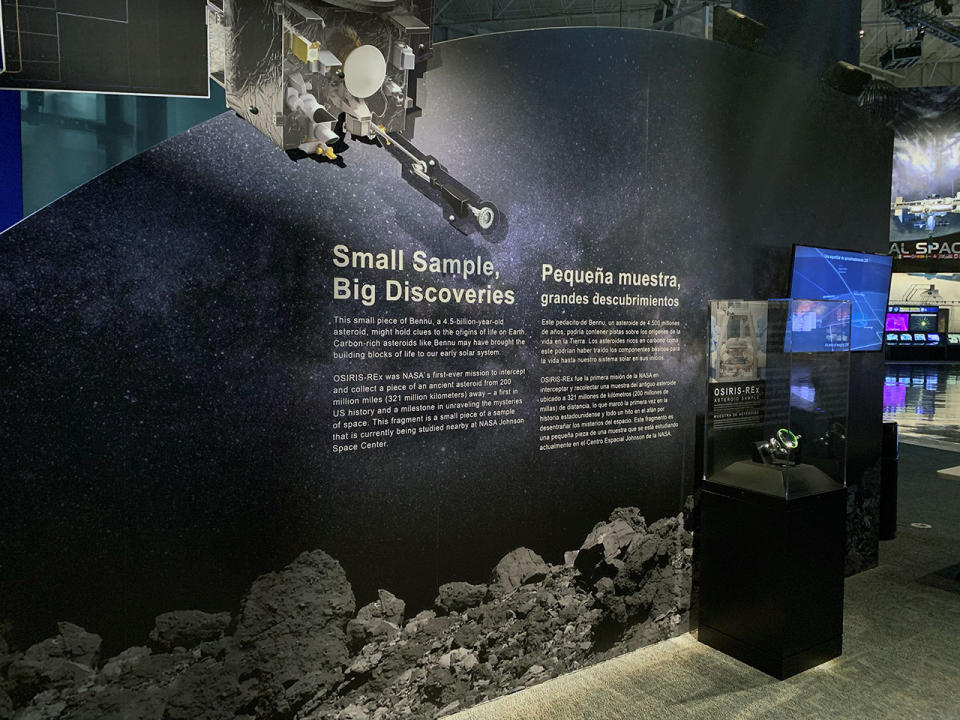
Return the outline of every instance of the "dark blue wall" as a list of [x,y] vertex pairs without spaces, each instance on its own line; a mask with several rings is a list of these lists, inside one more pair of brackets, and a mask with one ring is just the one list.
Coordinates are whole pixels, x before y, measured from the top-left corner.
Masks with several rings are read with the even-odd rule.
[[20,92],[0,91],[0,230],[7,228],[22,218],[22,180],[20,136]]

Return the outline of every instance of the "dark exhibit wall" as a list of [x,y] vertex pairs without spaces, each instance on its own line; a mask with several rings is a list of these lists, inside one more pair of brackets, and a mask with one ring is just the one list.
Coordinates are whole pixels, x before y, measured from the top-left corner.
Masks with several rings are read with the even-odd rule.
[[[158,614],[188,608],[234,613],[184,637],[157,620],[150,663],[182,662],[177,686],[150,680],[149,703],[175,702],[191,685],[220,688],[216,703],[197,691],[191,717],[274,717],[278,706],[325,719],[348,707],[431,718],[683,631],[689,622],[691,541],[687,498],[696,490],[695,415],[705,409],[707,306],[709,299],[785,297],[793,242],[869,250],[885,229],[891,135],[848,101],[774,61],[717,44],[641,31],[578,29],[492,35],[447,43],[424,80],[416,143],[503,210],[509,229],[500,244],[454,231],[431,203],[403,183],[394,160],[377,147],[354,143],[339,166],[290,160],[232,113],[214,119],[123,164],[0,236],[2,490],[10,510],[0,526],[0,608],[16,644],[26,648],[67,619],[103,636],[103,657],[145,642]],[[881,354],[861,352],[853,357],[848,472],[852,567],[875,561],[876,541],[867,536],[879,446]],[[45,686],[19,659],[5,690],[21,706]],[[67,688],[67,718],[110,716]],[[132,691],[93,669],[82,679],[128,700]],[[203,663],[176,654],[204,640]]]

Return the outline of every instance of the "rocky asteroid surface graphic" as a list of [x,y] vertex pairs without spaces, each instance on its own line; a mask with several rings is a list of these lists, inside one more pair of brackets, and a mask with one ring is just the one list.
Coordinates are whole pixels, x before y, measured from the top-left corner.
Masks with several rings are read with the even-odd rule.
[[59,623],[57,635],[16,653],[0,638],[0,720],[382,720],[403,718],[431,720],[687,630],[691,585],[692,538],[683,514],[648,524],[636,508],[619,508],[591,531],[580,548],[565,554],[565,564],[551,565],[529,548],[516,548],[494,567],[487,585],[454,581],[440,586],[434,607],[409,616],[404,601],[381,589],[376,600],[358,609],[348,578],[338,562],[320,550],[303,553],[284,569],[258,578],[241,601],[239,614],[180,611],[160,615],[144,646],[130,648],[109,659],[100,658],[101,637],[69,623]]

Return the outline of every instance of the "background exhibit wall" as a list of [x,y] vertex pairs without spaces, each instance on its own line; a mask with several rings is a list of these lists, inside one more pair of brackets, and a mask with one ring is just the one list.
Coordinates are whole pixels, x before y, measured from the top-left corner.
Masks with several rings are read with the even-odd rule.
[[[5,578],[0,595],[16,643],[25,648],[66,619],[102,635],[102,658],[149,641],[154,650],[132,683],[102,669],[99,657],[83,656],[99,695],[67,688],[33,702],[66,702],[70,718],[106,717],[102,702],[183,705],[189,717],[332,717],[352,705],[379,719],[409,708],[414,717],[434,717],[685,630],[691,597],[691,498],[697,481],[695,414],[704,410],[709,299],[785,297],[794,242],[869,250],[885,229],[892,134],[851,103],[782,64],[718,44],[638,30],[570,29],[483,36],[442,44],[442,64],[426,75],[416,142],[505,212],[509,231],[498,245],[451,229],[432,204],[404,184],[393,161],[377,147],[354,143],[340,166],[294,162],[233,114],[222,115],[125,163],[10,229],[0,252],[0,308],[10,329],[0,339],[4,367],[2,490],[15,510],[0,528]],[[875,564],[882,354],[853,355],[848,466],[848,568]],[[413,266],[416,252],[491,269],[453,276]],[[8,691],[24,705],[45,682],[33,676]],[[413,286],[438,288],[449,301],[418,301]],[[185,607],[230,613],[206,616],[158,615]],[[621,407],[620,392],[641,402]]]

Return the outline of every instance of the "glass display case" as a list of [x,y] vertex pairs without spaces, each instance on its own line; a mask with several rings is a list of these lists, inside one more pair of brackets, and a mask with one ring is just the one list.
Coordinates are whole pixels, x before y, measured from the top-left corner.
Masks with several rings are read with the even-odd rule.
[[845,478],[851,333],[850,302],[814,300],[726,301],[711,302],[709,400],[706,427],[706,476],[701,497],[698,640],[782,680],[842,654],[846,501]]
[[[763,301],[719,300],[710,303],[709,377],[705,467],[707,477],[716,480],[734,463],[745,462],[759,466],[748,470],[759,476],[779,477],[783,483],[800,483],[794,490],[814,491],[810,485],[813,475],[802,466],[816,468],[832,481],[844,486],[850,365],[851,305],[846,301],[784,299]],[[788,486],[777,488],[776,483],[765,489],[763,481],[746,482],[757,492],[793,494]]]

